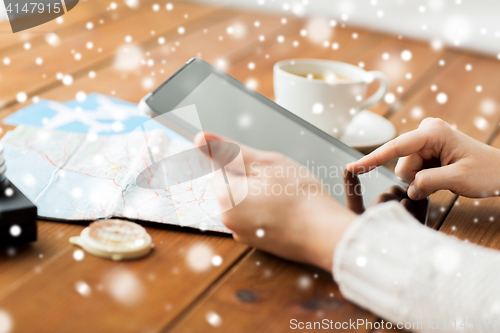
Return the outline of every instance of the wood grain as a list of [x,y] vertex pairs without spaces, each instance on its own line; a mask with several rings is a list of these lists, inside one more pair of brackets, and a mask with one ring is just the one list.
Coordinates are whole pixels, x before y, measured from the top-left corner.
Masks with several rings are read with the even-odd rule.
[[71,11],[66,14],[58,21],[54,20],[22,32],[13,34],[9,22],[5,21],[0,23],[1,44],[0,45],[0,57],[3,57],[6,53],[10,55],[14,52],[21,52],[25,51],[24,44],[29,42],[32,47],[42,43],[46,43],[45,38],[48,33],[57,33],[76,25],[83,25],[92,20],[98,20],[107,18],[105,14],[108,10],[108,3],[104,0],[95,0],[93,1],[80,1],[77,10]]
[[[371,47],[365,52],[358,52],[356,58],[349,62],[358,65],[363,65],[366,70],[377,70],[383,72],[388,77],[390,84],[389,92],[395,96],[395,101],[391,102],[383,101],[369,109],[372,111],[381,115],[386,115],[392,109],[396,109],[403,104],[405,99],[413,94],[414,90],[423,82],[431,69],[436,62],[443,57],[445,50],[433,50],[430,44],[401,37],[389,36],[387,39]],[[403,60],[403,52],[410,52],[411,56],[410,60]],[[373,93],[375,87],[372,86],[367,94]],[[433,71],[432,75],[437,74]]]
[[[40,224],[40,240],[17,255],[4,255],[0,261],[1,269],[0,308],[9,313],[18,332],[32,331],[35,322],[37,332],[104,332],[117,331],[124,332],[157,331],[163,327],[186,307],[243,254],[247,248],[234,242],[231,238],[147,228],[155,245],[154,252],[142,260],[126,262],[113,262],[87,255],[80,261],[74,259],[74,252],[77,248],[69,244],[68,237],[77,235],[82,227],[44,222]],[[197,247],[211,253],[206,259],[194,258],[194,264],[189,261]],[[213,266],[210,261],[213,255],[220,255],[223,263],[219,266]]]
[[[480,141],[487,142],[492,134],[496,129],[500,116],[499,110],[484,110],[484,102],[498,104],[500,99],[499,95],[500,89],[497,84],[500,77],[500,63],[495,59],[476,56],[464,53],[458,53],[449,51],[444,55],[445,65],[441,66],[435,62],[433,69],[435,76],[426,80],[426,84],[421,86],[402,107],[395,112],[390,118],[393,123],[399,123],[398,127],[402,133],[417,128],[421,120],[425,117],[438,117],[455,126],[459,130]],[[447,95],[447,101],[441,105],[436,98],[440,92]],[[469,72],[466,68],[467,64],[473,66]],[[481,92],[475,91],[478,86],[482,88]],[[432,90],[435,84],[435,91]]]
[[[240,262],[226,278],[209,292],[206,299],[201,302],[178,323],[167,326],[163,331],[184,333],[197,332],[289,332],[293,318],[299,322],[320,322],[324,319],[335,322],[355,321],[361,319],[368,321],[375,321],[375,316],[357,307],[343,298],[336,285],[332,283],[331,275],[319,269],[282,260],[260,251],[255,251]],[[220,323],[209,319],[214,317],[214,313],[220,317]]]
[[[273,83],[273,66],[276,62],[287,59],[300,58],[309,58],[333,60],[346,62],[350,59],[355,56],[356,52],[363,52],[387,37],[382,35],[374,34],[347,27],[336,27],[334,31],[334,36],[330,44],[337,43],[339,46],[337,50],[310,41],[306,36],[302,36],[300,31],[304,29],[305,22],[297,22],[295,25],[293,21],[287,23],[287,33],[283,43],[278,43],[274,37],[268,48],[259,48],[255,54],[251,54],[232,65],[227,71],[230,75],[243,82],[252,82],[249,80],[255,80],[256,85],[255,90],[267,97],[274,100]],[[248,64],[253,62],[255,69],[249,69]],[[353,33],[357,33],[358,37],[355,39],[351,38]]]
[[[10,65],[2,67],[2,74],[4,87],[0,92],[0,100],[5,106],[14,103],[17,93],[23,91],[30,96],[51,87],[63,84],[56,77],[58,73],[65,75],[73,75],[99,67],[99,63],[112,59],[119,50],[125,59],[121,62],[131,62],[133,67],[134,60],[124,49],[127,45],[125,40],[126,36],[131,37],[133,44],[128,46],[131,50],[141,52],[144,43],[150,42],[159,38],[151,34],[151,30],[160,36],[164,34],[172,35],[177,33],[178,26],[182,26],[189,31],[193,22],[197,24],[203,22],[202,17],[218,9],[212,7],[195,5],[179,2],[171,12],[164,9],[164,13],[154,12],[149,6],[135,11],[126,8],[123,13],[117,12],[109,13],[107,19],[102,24],[95,22],[93,29],[88,30],[84,24],[72,26],[60,33],[60,46],[55,48],[47,43],[35,45],[29,50],[21,53],[17,52],[13,54]],[[85,47],[89,41],[93,44],[92,50]],[[43,62],[40,66],[35,62],[39,57]],[[78,54],[81,56],[81,61],[74,57]],[[61,62],[61,56],[66,60]],[[148,22],[147,26],[142,22]]]

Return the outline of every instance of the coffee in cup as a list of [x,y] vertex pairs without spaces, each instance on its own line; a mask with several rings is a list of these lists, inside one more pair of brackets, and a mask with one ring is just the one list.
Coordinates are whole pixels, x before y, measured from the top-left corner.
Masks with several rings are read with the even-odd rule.
[[[368,72],[361,68],[350,64],[328,60],[308,59],[292,59],[278,62],[274,66],[274,90],[277,103],[334,137],[339,138],[342,134],[356,113],[377,103],[382,99],[388,90],[388,80],[384,73],[376,71]],[[381,83],[379,88],[371,97],[365,98],[367,87],[373,80],[377,80]]]

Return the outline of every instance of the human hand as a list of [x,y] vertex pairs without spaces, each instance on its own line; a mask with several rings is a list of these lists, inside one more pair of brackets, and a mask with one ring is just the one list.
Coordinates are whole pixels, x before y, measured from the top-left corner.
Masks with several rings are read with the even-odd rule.
[[[248,183],[248,196],[240,203],[222,215],[222,222],[233,231],[233,237],[237,240],[284,258],[321,267],[327,271],[331,271],[334,249],[349,224],[357,216],[330,196],[319,180],[311,174],[307,168],[280,154],[258,150],[238,143],[245,163],[246,175],[226,172],[231,184]],[[194,141],[197,146],[203,146],[207,142],[232,141],[211,133],[204,132],[197,135]],[[217,184],[213,184],[215,195],[228,192]]]
[[[378,204],[390,201],[396,201],[403,205],[410,214],[423,224],[425,224],[427,215],[428,204],[428,200],[423,200],[415,201],[410,199],[407,195],[407,189],[397,185],[393,185],[374,199],[370,205],[370,207],[374,206]],[[355,213],[360,214],[364,213],[365,209],[363,200],[361,183],[357,175],[353,174],[346,169],[343,173],[343,177],[346,199],[346,207]]]
[[408,195],[412,200],[420,200],[441,189],[448,189],[456,194],[471,197],[486,197],[499,194],[500,188],[500,152],[496,149],[480,142],[455,129],[441,119],[435,118],[425,118],[417,129],[397,137],[363,158],[346,166],[349,171],[355,174],[365,173],[396,158],[399,158],[395,171],[402,180],[409,184]]

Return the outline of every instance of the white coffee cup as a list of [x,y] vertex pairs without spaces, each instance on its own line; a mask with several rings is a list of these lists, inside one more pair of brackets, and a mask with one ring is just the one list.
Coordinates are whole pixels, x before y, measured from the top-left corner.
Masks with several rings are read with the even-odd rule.
[[[291,59],[278,62],[274,66],[274,89],[276,101],[280,105],[334,137],[339,138],[342,134],[356,113],[377,103],[383,98],[388,90],[389,85],[387,77],[382,72],[376,71],[368,72],[361,68],[350,64],[335,61],[314,59]],[[371,97],[365,98],[367,87],[373,80],[377,80],[381,83],[379,88]],[[321,79],[316,78],[321,75]]]

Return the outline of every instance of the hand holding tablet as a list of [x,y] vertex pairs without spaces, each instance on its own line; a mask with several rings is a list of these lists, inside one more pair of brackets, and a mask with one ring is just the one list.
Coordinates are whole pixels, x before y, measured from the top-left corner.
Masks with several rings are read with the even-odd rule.
[[[344,144],[337,139],[319,129],[211,65],[199,59],[192,59],[163,84],[141,101],[140,107],[150,115],[155,117],[190,106],[196,106],[198,119],[195,120],[187,114],[179,114],[178,120],[165,125],[174,127],[177,132],[192,140],[199,131],[209,131],[256,149],[277,152],[295,161],[318,178],[327,192],[342,204],[346,204],[342,174],[346,164],[357,160],[364,155]],[[404,185],[393,173],[381,166],[373,173],[360,177],[364,192],[364,201],[369,204],[388,188],[394,185]]]

